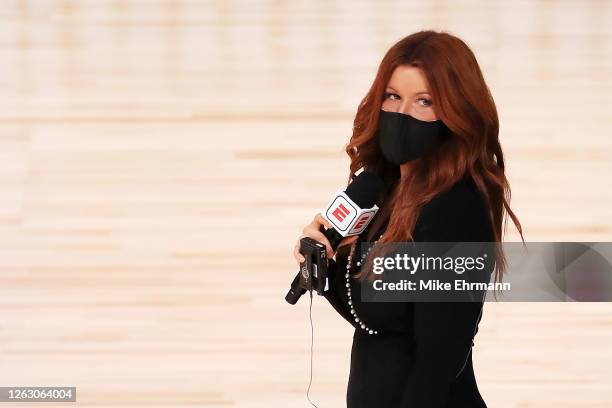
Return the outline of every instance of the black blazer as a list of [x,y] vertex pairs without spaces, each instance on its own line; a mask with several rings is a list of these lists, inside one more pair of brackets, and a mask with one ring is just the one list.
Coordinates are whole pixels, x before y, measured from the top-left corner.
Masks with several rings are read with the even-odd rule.
[[[345,284],[346,253],[342,256],[339,251],[335,260],[330,260],[330,290],[324,296],[338,313],[355,328],[351,356],[351,363],[346,398],[348,408],[378,408],[393,407],[411,408],[486,407],[476,385],[472,364],[471,349],[481,316],[483,302],[406,302],[402,303],[382,302],[360,302],[359,282],[352,285],[353,305],[358,315],[367,326],[380,329],[380,333],[371,335],[359,328],[350,312]],[[417,242],[493,242],[494,238],[485,203],[471,178],[467,175],[447,191],[440,193],[424,206],[415,226],[412,239]],[[376,235],[377,238],[385,227],[386,222]]]

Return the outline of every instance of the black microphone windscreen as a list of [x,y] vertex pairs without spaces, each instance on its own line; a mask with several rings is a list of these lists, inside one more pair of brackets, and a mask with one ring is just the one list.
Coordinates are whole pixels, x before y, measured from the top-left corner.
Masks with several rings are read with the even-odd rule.
[[352,181],[347,187],[345,191],[346,195],[356,204],[362,209],[369,208],[378,203],[381,194],[384,188],[384,182],[379,176],[371,172],[363,170],[359,175],[354,177]]

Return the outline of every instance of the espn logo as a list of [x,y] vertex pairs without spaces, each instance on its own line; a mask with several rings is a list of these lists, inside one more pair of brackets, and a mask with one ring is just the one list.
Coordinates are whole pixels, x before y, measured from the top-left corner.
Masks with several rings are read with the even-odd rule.
[[350,211],[347,208],[344,203],[339,203],[337,207],[333,209],[331,214],[337,221],[341,223],[342,222],[350,215]]
[[376,205],[370,209],[361,209],[341,190],[339,190],[326,209],[322,213],[326,219],[330,222],[339,233],[344,236],[355,235],[363,231],[367,226],[369,222],[373,217],[378,209]]

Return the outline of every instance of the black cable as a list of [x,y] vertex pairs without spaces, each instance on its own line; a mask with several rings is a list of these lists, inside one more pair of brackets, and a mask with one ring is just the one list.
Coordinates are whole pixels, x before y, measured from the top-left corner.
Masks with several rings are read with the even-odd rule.
[[311,405],[317,408],[319,407],[311,401],[309,395],[310,388],[312,383],[313,360],[313,353],[314,335],[314,331],[312,319],[312,305],[313,301],[312,300],[313,296],[312,293],[312,289],[309,290],[310,298],[310,304],[309,311],[311,331],[310,361],[310,378],[308,388],[306,392],[307,398]]

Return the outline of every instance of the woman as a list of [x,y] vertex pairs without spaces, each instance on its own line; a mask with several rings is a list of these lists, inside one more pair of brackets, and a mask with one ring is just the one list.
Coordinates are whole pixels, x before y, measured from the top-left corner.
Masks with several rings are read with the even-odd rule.
[[[504,173],[504,160],[498,137],[499,124],[495,105],[473,54],[464,42],[448,33],[423,30],[400,40],[384,56],[373,84],[358,108],[351,138],[345,149],[351,160],[349,179],[361,168],[375,172],[383,178],[386,187],[380,210],[359,237],[344,238],[335,254],[320,228],[332,226],[318,213],[300,237],[309,236],[327,245],[331,283],[326,299],[354,328],[350,372],[346,396],[348,408],[401,407],[407,408],[486,407],[477,387],[472,364],[471,348],[482,313],[483,302],[360,302],[360,284],[368,274],[367,268],[358,269],[364,254],[359,254],[360,242],[502,242],[504,212],[508,212],[522,236],[521,225],[509,206],[510,188]],[[500,247],[496,246],[495,279],[501,282],[506,261]],[[303,262],[298,240],[294,253],[296,261]]]

